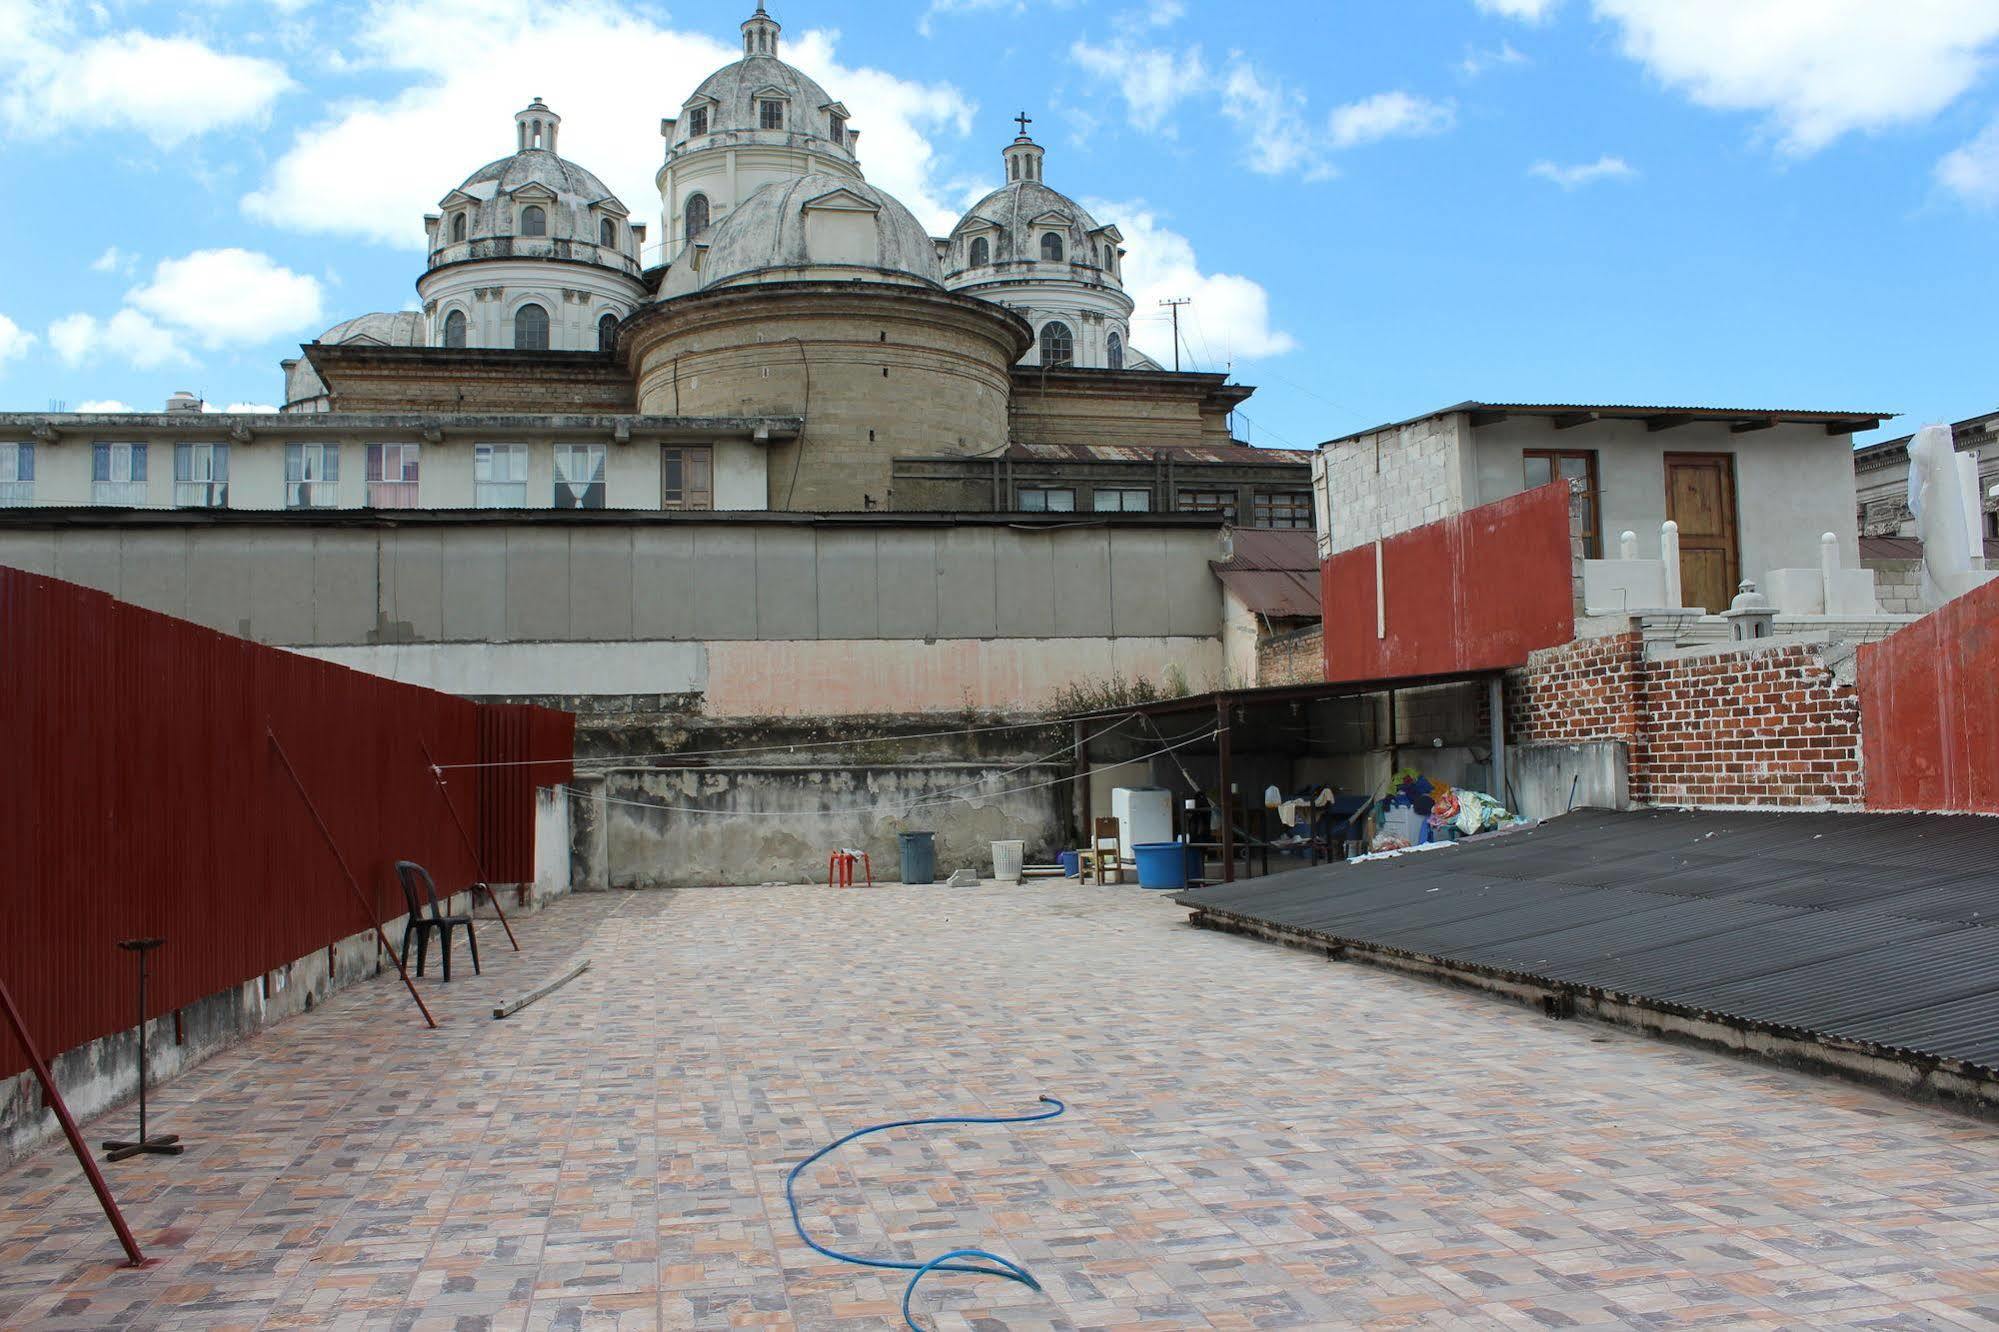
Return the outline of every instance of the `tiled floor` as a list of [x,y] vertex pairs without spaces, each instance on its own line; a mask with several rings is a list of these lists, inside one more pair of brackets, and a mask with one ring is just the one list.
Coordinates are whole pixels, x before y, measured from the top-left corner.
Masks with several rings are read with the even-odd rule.
[[[426,1034],[394,979],[372,983],[211,1062],[161,1091],[161,1124],[194,1144],[186,1156],[109,1167],[157,1268],[126,1272],[71,1159],[57,1149],[0,1176],[0,1322],[10,1326],[579,1328],[893,1326],[901,1279],[820,1259],[792,1236],[782,1197],[786,1166],[838,1134],[880,1119],[1031,1109],[1042,1091],[1067,1099],[1069,1115],[1038,1125],[903,1131],[855,1143],[814,1171],[801,1195],[814,1232],[837,1246],[920,1257],[971,1244],[1023,1260],[1048,1286],[1044,1295],[990,1279],[931,1277],[917,1299],[936,1327],[953,1329],[1714,1326],[1990,1327],[1999,1322],[1999,1127],[1827,1082],[1538,1015],[1490,999],[1185,926],[1183,911],[1132,888],[718,890],[580,897],[524,924],[518,958],[494,935],[486,978],[429,988],[447,1024]],[[594,967],[556,996],[503,1023],[485,1010],[582,948]]]

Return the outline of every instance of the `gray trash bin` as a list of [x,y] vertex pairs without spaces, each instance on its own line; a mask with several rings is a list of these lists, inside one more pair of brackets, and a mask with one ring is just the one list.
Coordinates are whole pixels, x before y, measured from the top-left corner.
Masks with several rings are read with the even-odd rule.
[[898,835],[901,867],[901,881],[905,884],[931,884],[935,882],[934,833],[929,831],[903,832]]

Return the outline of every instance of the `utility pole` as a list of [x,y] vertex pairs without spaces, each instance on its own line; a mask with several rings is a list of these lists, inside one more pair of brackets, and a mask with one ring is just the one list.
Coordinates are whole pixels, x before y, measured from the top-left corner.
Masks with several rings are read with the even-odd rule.
[[1158,304],[1171,309],[1173,336],[1174,368],[1176,373],[1181,371],[1179,321],[1179,308],[1191,304],[1191,298],[1164,299]]

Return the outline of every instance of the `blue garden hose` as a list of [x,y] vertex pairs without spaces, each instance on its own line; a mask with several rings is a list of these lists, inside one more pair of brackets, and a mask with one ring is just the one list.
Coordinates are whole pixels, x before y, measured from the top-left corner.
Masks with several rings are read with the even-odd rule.
[[[848,1133],[814,1152],[791,1169],[786,1180],[786,1193],[792,1220],[801,1239],[817,1252],[833,1259],[867,1267],[909,1271],[913,1273],[903,1294],[902,1309],[906,1324],[914,1332],[923,1332],[912,1316],[910,1304],[918,1282],[931,1271],[958,1272],[1001,1277],[1040,1291],[1040,1283],[1023,1267],[998,1255],[975,1249],[955,1249],[923,1263],[852,1255],[820,1244],[805,1232],[795,1194],[795,1181],[803,1171],[847,1143],[867,1135],[903,1127],[956,1124],[1013,1124],[1049,1120],[1066,1112],[1063,1102],[1043,1094],[1038,1100],[1053,1108],[1030,1114],[1010,1116],[962,1116],[917,1119],[877,1124]],[[959,1259],[983,1259],[994,1266],[955,1261]]]

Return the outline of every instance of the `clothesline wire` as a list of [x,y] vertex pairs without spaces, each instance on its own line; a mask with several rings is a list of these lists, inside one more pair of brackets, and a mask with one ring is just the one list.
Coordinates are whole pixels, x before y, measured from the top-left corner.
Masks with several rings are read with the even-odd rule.
[[[636,808],[654,812],[709,816],[737,817],[818,818],[873,814],[911,813],[920,810],[948,806],[971,796],[952,796],[941,798],[934,794],[921,800],[900,803],[889,802],[868,806],[816,811],[776,810],[733,810],[678,806],[626,799],[585,791],[572,786],[563,788],[570,796],[603,804]],[[1073,774],[1016,787],[976,792],[977,798],[987,799],[1037,790],[1077,780]],[[1160,749],[1121,762],[1145,761],[1224,733],[1228,727],[1216,727]]]

